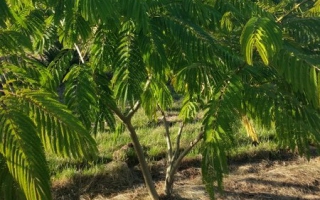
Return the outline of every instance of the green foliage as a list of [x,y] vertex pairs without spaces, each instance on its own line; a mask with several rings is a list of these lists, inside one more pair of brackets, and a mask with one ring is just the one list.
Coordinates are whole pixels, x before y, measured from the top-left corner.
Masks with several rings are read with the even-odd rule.
[[[1,129],[0,129],[2,141],[1,144],[1,151],[2,159],[5,159],[6,166],[2,165],[5,171],[9,172],[7,175],[8,180],[14,178],[17,183],[23,191],[27,199],[49,199],[47,195],[50,193],[48,170],[46,167],[46,162],[43,149],[34,124],[27,116],[22,114],[19,110],[5,108],[2,104],[0,123]],[[3,100],[6,105],[14,104],[17,102],[8,98]],[[7,186],[11,187],[13,183]]]
[[156,80],[152,79],[148,88],[142,95],[141,100],[142,98],[142,106],[146,114],[150,117],[155,117],[156,111],[157,113],[158,108],[165,110],[166,110],[172,106],[173,102],[173,100],[172,95],[170,90],[164,81],[160,80]]
[[225,144],[221,141],[214,139],[214,141],[208,142],[205,143],[204,149],[202,152],[203,160],[202,165],[203,181],[209,194],[210,198],[214,199],[214,182],[218,182],[218,187],[222,192],[223,187],[222,183],[223,179],[223,174],[227,172],[226,169],[227,169],[226,154]]
[[199,110],[199,106],[197,102],[192,100],[190,97],[185,97],[184,101],[183,101],[181,109],[179,114],[180,118],[182,118],[183,121],[190,121],[196,118],[196,116]]
[[319,17],[320,11],[320,1],[318,0],[317,0],[311,8],[305,12],[305,16],[310,16],[311,18],[311,16],[315,17]]
[[140,95],[143,91],[143,87],[142,83],[146,81],[147,77],[146,69],[144,67],[142,58],[139,50],[136,35],[131,31],[133,23],[132,25],[130,21],[124,24],[124,30],[120,33],[119,40],[117,46],[115,60],[115,69],[113,78],[112,82],[114,86],[114,94],[116,99],[125,106],[127,102],[132,105],[134,104],[135,100],[140,99]]
[[[39,91],[35,92],[30,92],[26,91],[19,95],[20,98],[25,100],[34,118],[40,133],[40,137],[42,140],[45,147],[63,156],[73,157],[77,158],[83,156],[89,159],[96,154],[95,142],[75,116],[71,114],[67,107],[62,104],[53,98],[50,98],[50,93],[43,92]],[[82,144],[80,146],[76,144]]]
[[[0,0],[0,101],[2,110],[0,111],[1,139],[0,165],[9,175],[0,174],[11,185],[18,185],[17,190],[28,199],[50,198],[47,170],[40,170],[40,166],[46,166],[44,156],[35,157],[34,152],[48,150],[63,156],[84,157],[88,159],[96,153],[96,145],[89,132],[97,133],[107,127],[116,130],[114,113],[124,122],[130,120],[141,106],[149,117],[155,117],[158,109],[168,111],[172,105],[174,92],[186,96],[180,111],[180,118],[187,122],[195,118],[197,113],[202,110],[206,112],[203,122],[203,176],[212,197],[212,181],[216,181],[220,187],[226,167],[226,152],[235,139],[231,124],[244,116],[265,128],[275,128],[277,137],[283,147],[298,148],[302,154],[308,154],[308,141],[320,142],[319,131],[319,59],[320,43],[319,2],[302,1],[298,2],[285,0],[277,2],[266,0],[256,1],[232,0],[200,1],[196,0],[152,1],[133,0],[129,2],[124,0],[32,1]],[[0,195],[10,197],[10,193],[4,193],[6,185],[1,184]],[[32,147],[28,150],[24,146],[24,141]]]
[[275,60],[275,65],[279,73],[283,75],[286,80],[292,87],[294,91],[303,93],[307,97],[309,102],[314,105],[314,107],[318,108],[320,104],[319,103],[320,98],[319,97],[319,84],[318,86],[319,80],[319,63],[316,59],[318,56],[311,55],[299,53],[300,52],[290,53],[285,51],[281,51],[278,56],[279,56],[277,60]]
[[105,131],[106,123],[110,130],[110,131],[114,131],[116,126],[116,122],[115,117],[111,109],[106,109],[109,108],[107,107],[112,108],[116,107],[116,104],[113,98],[113,94],[111,90],[110,88],[109,90],[110,81],[102,74],[98,73],[94,73],[94,79],[96,86],[97,84],[95,98],[99,99],[98,100],[98,112],[96,116],[95,117],[94,125],[92,129],[92,131],[95,135],[96,133]]
[[10,14],[10,10],[6,1],[5,0],[1,0],[0,3],[0,12],[2,13],[0,17],[0,27],[1,27],[5,28],[6,26],[6,21],[7,19],[12,17],[11,12]]
[[113,5],[112,1],[102,0],[93,1],[89,0],[82,0],[79,2],[81,13],[82,15],[85,20],[90,22],[95,23],[99,22],[99,20],[103,20],[103,22],[108,22],[107,20],[109,16],[110,12],[111,14],[113,9]]
[[[63,79],[70,67],[70,64],[73,58],[73,51],[68,49],[64,50],[62,50],[55,55],[51,55],[51,54],[55,54],[55,52],[51,53],[50,51],[47,53],[48,61],[49,62],[47,67],[49,71],[52,76],[52,80],[48,80],[49,82],[51,81],[53,85],[48,88],[54,91],[60,86],[63,80]],[[52,56],[53,58],[50,57]]]
[[88,66],[84,65],[74,65],[70,70],[65,76],[63,81],[66,83],[65,88],[64,96],[65,102],[72,111],[74,115],[80,119],[87,129],[90,129],[91,125],[91,122],[93,122],[97,113],[97,107],[96,109],[97,101],[96,94],[95,87],[96,89],[94,82],[92,78],[92,72]]
[[19,32],[10,30],[1,30],[0,33],[0,53],[2,54],[6,54],[13,51],[18,52],[16,53],[22,52],[26,49],[31,49],[32,44],[31,43],[29,39],[23,34]]
[[241,36],[240,41],[242,48],[242,53],[244,54],[246,62],[250,65],[254,64],[253,63],[253,52],[255,48],[256,48],[261,58],[265,65],[268,65],[273,56],[281,49],[282,43],[281,31],[275,22],[267,18],[263,18],[253,17],[248,21],[243,30]]

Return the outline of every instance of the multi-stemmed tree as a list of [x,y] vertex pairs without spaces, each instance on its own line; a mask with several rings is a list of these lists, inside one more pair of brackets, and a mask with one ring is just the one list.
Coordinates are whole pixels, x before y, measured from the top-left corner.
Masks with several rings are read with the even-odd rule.
[[[226,168],[226,153],[235,139],[231,127],[234,120],[240,120],[254,141],[258,137],[252,128],[251,120],[266,128],[274,127],[280,144],[284,147],[297,148],[303,154],[307,154],[309,141],[319,142],[319,72],[320,32],[319,1],[239,1],[155,0],[84,0],[68,1],[38,0],[30,1],[0,0],[0,106],[0,180],[0,195],[6,199],[51,199],[48,173],[44,151],[51,151],[60,155],[92,160],[97,150],[94,141],[88,133],[97,133],[107,123],[113,130],[116,116],[128,129],[137,154],[149,194],[154,200],[158,198],[136,131],[131,120],[138,110],[143,109],[150,118],[158,112],[163,115],[165,135],[168,149],[165,194],[171,195],[175,172],[184,157],[197,143],[202,142],[202,159],[203,178],[209,192],[213,198],[213,182],[217,181],[220,187]],[[181,123],[175,142],[171,137],[166,118],[166,113],[173,101],[171,89],[185,97],[180,111]],[[181,152],[179,147],[184,125],[194,118],[200,109],[205,111],[202,130],[191,144]]]

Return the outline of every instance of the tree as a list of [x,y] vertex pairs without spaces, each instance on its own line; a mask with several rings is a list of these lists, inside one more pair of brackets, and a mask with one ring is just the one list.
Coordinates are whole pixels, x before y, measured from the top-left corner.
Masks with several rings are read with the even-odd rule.
[[[254,141],[258,137],[252,129],[251,120],[266,128],[275,127],[280,144],[285,147],[297,148],[301,154],[308,154],[308,142],[312,140],[319,144],[319,58],[319,6],[319,2],[303,1],[207,1],[187,0],[183,1],[101,0],[91,1],[87,0],[69,1],[38,0],[8,1],[1,0],[0,37],[1,74],[0,151],[1,177],[4,181],[0,187],[0,194],[9,200],[13,194],[18,194],[20,198],[35,199],[50,199],[49,176],[43,151],[52,151],[64,156],[84,157],[89,160],[96,152],[95,144],[89,133],[97,133],[105,122],[114,130],[115,114],[128,129],[135,148],[149,193],[154,200],[159,198],[153,184],[141,146],[131,119],[138,109],[143,109],[151,117],[160,112],[163,116],[168,149],[168,162],[165,193],[170,196],[176,170],[185,155],[202,140],[203,152],[202,168],[204,181],[212,198],[214,181],[221,187],[223,175],[226,171],[226,153],[235,139],[231,129],[232,122],[240,119]],[[174,100],[169,86],[185,97],[180,113],[182,121],[176,141],[172,142],[165,114]],[[180,139],[185,124],[192,120],[201,108],[207,112],[203,120],[203,127],[197,138],[183,151],[179,151]],[[9,188],[16,188],[20,193],[10,192]]]

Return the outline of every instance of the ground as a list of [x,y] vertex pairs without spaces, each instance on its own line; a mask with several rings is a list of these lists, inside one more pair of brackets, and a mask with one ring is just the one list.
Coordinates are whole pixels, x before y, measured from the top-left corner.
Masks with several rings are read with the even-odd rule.
[[[279,200],[316,199],[320,199],[320,157],[314,156],[309,161],[295,155],[291,155],[280,159],[254,159],[236,160],[230,161],[230,172],[224,180],[224,190],[223,194],[216,194],[217,200],[228,199],[261,199],[266,200],[275,199]],[[105,174],[86,177],[82,176],[66,182],[55,182],[53,185],[54,199],[59,200],[70,200],[74,199],[89,200],[104,200],[149,199],[148,195],[142,181],[141,174],[137,167],[130,169],[123,164],[108,163],[107,167],[118,165],[117,167],[121,173]],[[174,197],[170,199],[197,200],[208,200],[209,198],[201,181],[201,172],[199,159],[192,159],[184,162],[176,176],[176,181],[174,187]],[[163,185],[163,161],[159,161],[150,167],[154,177],[159,194]]]

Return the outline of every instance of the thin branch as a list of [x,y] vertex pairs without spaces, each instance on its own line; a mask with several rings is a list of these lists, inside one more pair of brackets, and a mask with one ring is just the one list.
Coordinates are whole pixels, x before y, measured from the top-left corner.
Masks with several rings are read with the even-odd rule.
[[109,109],[113,111],[122,122],[125,123],[129,120],[128,119],[121,111],[118,107],[114,107],[110,106],[107,105]]
[[179,154],[180,146],[180,142],[182,134],[183,129],[185,124],[184,122],[181,122],[178,132],[176,142],[176,150],[174,156],[174,158],[177,158]]
[[127,115],[127,118],[132,118],[135,113],[137,112],[141,105],[141,103],[139,99],[135,104],[129,111]]
[[168,122],[166,118],[165,113],[160,107],[161,106],[158,106],[161,113],[163,117],[164,127],[165,125],[165,135],[167,144],[168,158],[169,162],[173,161],[172,160],[173,153],[172,150],[172,144],[170,135],[169,126]]
[[278,18],[276,21],[278,23],[282,21],[283,19],[284,18],[294,11],[295,10],[299,8],[300,6],[310,0],[305,0],[297,4],[290,10],[286,13]]
[[181,153],[178,159],[178,160],[181,159],[181,161],[183,157],[188,154],[193,147],[197,144],[198,144],[198,142],[202,140],[204,135],[204,133],[202,130],[197,136],[197,138],[191,142],[190,143],[188,147]]
[[204,133],[202,130],[197,136],[197,138],[191,142],[190,143],[188,147],[183,151],[175,161],[175,162],[172,166],[172,173],[176,173],[175,172],[178,168],[182,160],[193,148],[196,144],[203,139]]
[[84,60],[83,56],[82,56],[79,48],[75,42],[74,45],[76,49],[82,64],[86,63],[84,61]]

